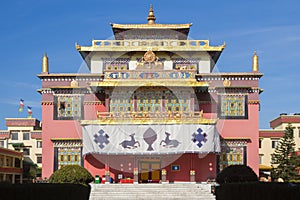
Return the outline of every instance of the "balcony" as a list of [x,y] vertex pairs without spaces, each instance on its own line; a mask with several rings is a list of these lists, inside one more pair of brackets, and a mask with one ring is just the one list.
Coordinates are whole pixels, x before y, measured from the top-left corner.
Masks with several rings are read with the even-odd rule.
[[97,111],[97,120],[82,120],[81,123],[82,125],[95,124],[217,124],[217,118],[213,117],[209,114],[202,113],[204,111],[192,112],[180,112],[182,111],[174,112],[170,111],[164,112],[133,112],[101,112]]

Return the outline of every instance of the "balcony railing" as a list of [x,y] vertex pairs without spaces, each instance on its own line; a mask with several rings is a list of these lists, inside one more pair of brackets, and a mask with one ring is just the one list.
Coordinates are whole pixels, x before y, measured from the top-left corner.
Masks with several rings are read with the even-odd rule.
[[164,112],[145,112],[147,111],[141,112],[103,112],[97,111],[97,118],[100,119],[152,119],[150,118],[157,119],[180,119],[184,118],[197,119],[202,119],[203,117],[203,111],[193,112],[180,112],[182,111],[174,112],[170,111]]
[[92,46],[95,47],[118,47],[122,46],[131,47],[150,47],[148,46],[157,47],[178,47],[176,46],[185,47],[200,47],[209,46],[209,40],[93,40],[92,42]]
[[167,39],[163,40],[92,40],[92,46],[81,46],[77,44],[76,45],[77,50],[82,51],[125,51],[129,49],[132,51],[148,51],[149,49],[155,51],[161,50],[164,51],[174,50],[183,51],[221,51],[225,48],[225,44],[217,46],[210,46],[209,40],[170,40]]

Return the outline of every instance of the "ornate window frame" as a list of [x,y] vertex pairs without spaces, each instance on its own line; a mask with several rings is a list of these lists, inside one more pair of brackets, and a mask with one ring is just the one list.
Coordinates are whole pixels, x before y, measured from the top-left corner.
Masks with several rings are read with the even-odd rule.
[[[63,165],[74,164],[78,164],[81,166],[83,166],[83,162],[84,160],[82,154],[82,140],[80,139],[67,139],[63,140],[59,139],[50,139],[53,141],[54,151],[54,171],[60,168],[62,164]],[[61,163],[63,162],[59,159],[63,156],[63,157],[67,156],[67,160],[68,159],[72,157],[72,160],[68,161],[65,162],[68,164]],[[78,154],[73,153],[75,152],[74,149],[81,154],[79,156],[80,156],[79,161],[78,159]],[[68,151],[69,153],[62,154],[59,152],[64,152],[62,151]],[[76,161],[74,160],[75,158],[77,155],[77,159]],[[72,156],[74,156],[74,159],[73,158]]]
[[[244,95],[228,94],[220,94],[222,95],[218,95],[218,117],[221,119],[248,119],[248,95]],[[231,104],[229,98],[233,99],[236,98],[235,102],[231,103],[234,105],[232,105],[236,110],[237,105],[235,105],[237,102],[242,100],[239,98],[243,98],[243,101],[241,107],[243,114],[243,115],[236,114],[234,115],[228,114],[226,115],[222,113],[222,111],[227,109],[223,107],[225,106],[229,106],[226,104]],[[235,110],[234,112],[239,112]],[[229,102],[224,102],[224,101],[228,101]]]
[[[56,120],[71,120],[80,119],[78,120],[84,119],[84,96],[82,95],[55,95],[54,98],[54,102],[53,119]],[[63,116],[58,116],[60,107],[59,102],[59,100],[57,100],[61,97],[72,98],[78,97],[76,98],[79,98],[79,111],[78,116],[67,116],[61,117]]]

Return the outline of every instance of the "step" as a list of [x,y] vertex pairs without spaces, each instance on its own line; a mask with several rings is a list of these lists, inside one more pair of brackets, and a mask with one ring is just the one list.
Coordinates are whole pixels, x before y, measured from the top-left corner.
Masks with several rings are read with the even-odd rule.
[[90,200],[107,199],[113,200],[116,199],[132,199],[130,200],[138,199],[152,199],[154,200],[161,199],[169,200],[174,199],[189,199],[194,200],[192,199],[205,200],[215,200],[215,196],[210,193],[210,185],[206,184],[186,183],[178,183],[174,184],[91,184],[92,189],[91,191]]

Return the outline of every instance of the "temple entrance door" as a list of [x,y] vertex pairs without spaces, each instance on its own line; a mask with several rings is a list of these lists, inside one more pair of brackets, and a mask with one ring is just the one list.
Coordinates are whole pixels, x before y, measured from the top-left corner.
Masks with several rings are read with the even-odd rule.
[[145,183],[159,183],[159,182],[161,179],[161,165],[160,161],[140,161],[139,165],[140,169],[140,177],[139,175],[140,182]]

